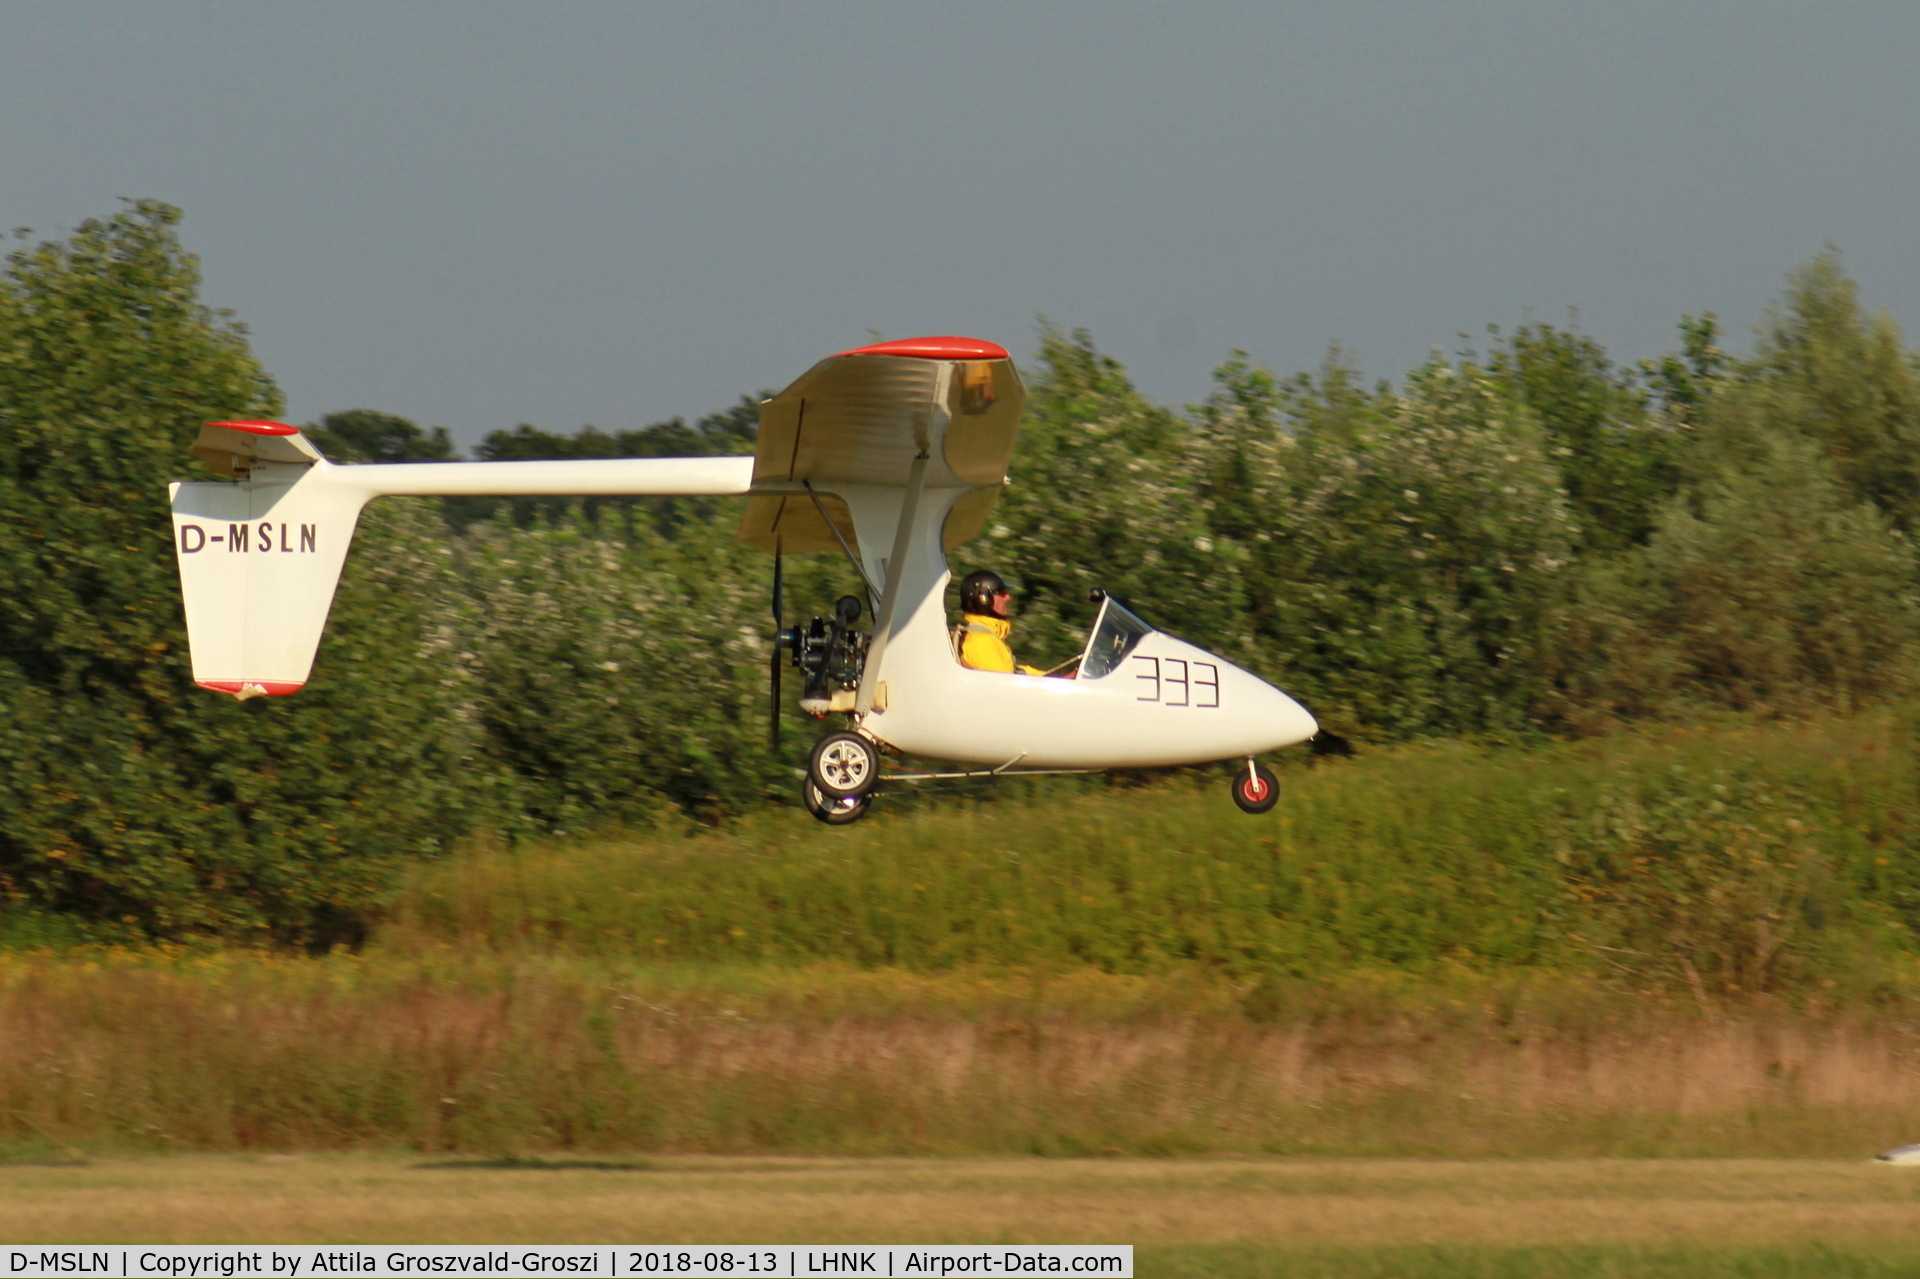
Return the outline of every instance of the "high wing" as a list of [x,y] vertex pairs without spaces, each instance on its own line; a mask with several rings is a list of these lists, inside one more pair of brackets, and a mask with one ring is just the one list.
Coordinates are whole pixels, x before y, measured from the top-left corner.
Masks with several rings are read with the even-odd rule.
[[827,358],[762,406],[751,488],[739,535],[746,545],[776,554],[843,549],[868,584],[874,608],[873,632],[853,708],[859,716],[884,705],[888,652],[902,636],[921,635],[920,648],[934,648],[946,631],[940,593],[948,576],[944,555],[982,530],[1001,491],[1024,403],[1024,390],[1004,347],[971,338],[928,337],[870,345]]
[[[948,551],[976,535],[984,526],[1004,483],[1024,400],[1024,388],[1005,349],[992,343],[960,337],[929,337],[876,344],[829,356],[762,405],[750,495],[739,532],[740,541],[761,551],[793,553],[860,547],[856,523],[838,491],[851,487],[905,489],[915,481],[915,459],[927,459],[917,482],[930,490],[965,490],[945,516],[941,544]],[[860,548],[863,556],[885,548]]]

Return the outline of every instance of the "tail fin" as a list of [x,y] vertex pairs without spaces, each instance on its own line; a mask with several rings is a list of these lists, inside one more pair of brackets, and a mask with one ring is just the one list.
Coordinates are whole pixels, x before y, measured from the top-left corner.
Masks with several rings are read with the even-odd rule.
[[201,686],[242,698],[293,693],[306,683],[366,493],[362,487],[335,479],[333,469],[295,427],[269,422],[227,422],[207,424],[193,448],[217,473],[233,476],[240,483],[192,482],[171,484],[176,555],[182,583],[194,678]]

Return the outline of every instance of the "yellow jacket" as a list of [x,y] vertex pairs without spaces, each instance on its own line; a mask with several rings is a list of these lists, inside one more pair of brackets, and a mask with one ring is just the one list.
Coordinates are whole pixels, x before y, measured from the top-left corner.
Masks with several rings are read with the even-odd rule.
[[960,661],[963,665],[974,669],[1004,673],[1043,674],[1039,669],[1016,664],[1008,640],[1012,627],[1008,620],[989,615],[965,614],[961,629]]

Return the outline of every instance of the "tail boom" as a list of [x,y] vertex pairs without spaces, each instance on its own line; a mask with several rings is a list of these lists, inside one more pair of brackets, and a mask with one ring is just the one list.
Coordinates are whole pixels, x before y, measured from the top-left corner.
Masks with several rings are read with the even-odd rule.
[[361,509],[375,497],[397,495],[440,496],[677,496],[746,494],[752,482],[752,457],[564,461],[332,465],[293,427],[272,421],[208,423],[191,450],[217,472],[238,482],[179,482],[170,486],[177,562],[181,577],[194,679],[202,687],[244,699],[296,693],[308,678]]

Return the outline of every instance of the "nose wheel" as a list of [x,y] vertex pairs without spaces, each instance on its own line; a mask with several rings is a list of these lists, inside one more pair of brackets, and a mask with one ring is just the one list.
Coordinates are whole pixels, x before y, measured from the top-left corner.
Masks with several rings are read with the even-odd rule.
[[1232,793],[1234,801],[1241,810],[1250,814],[1261,814],[1269,811],[1278,803],[1279,787],[1275,774],[1265,767],[1249,759],[1245,768],[1236,771],[1232,780]]
[[880,760],[877,748],[871,740],[857,733],[846,731],[838,731],[822,736],[811,756],[808,774],[808,782],[830,800],[863,798],[878,780]]

